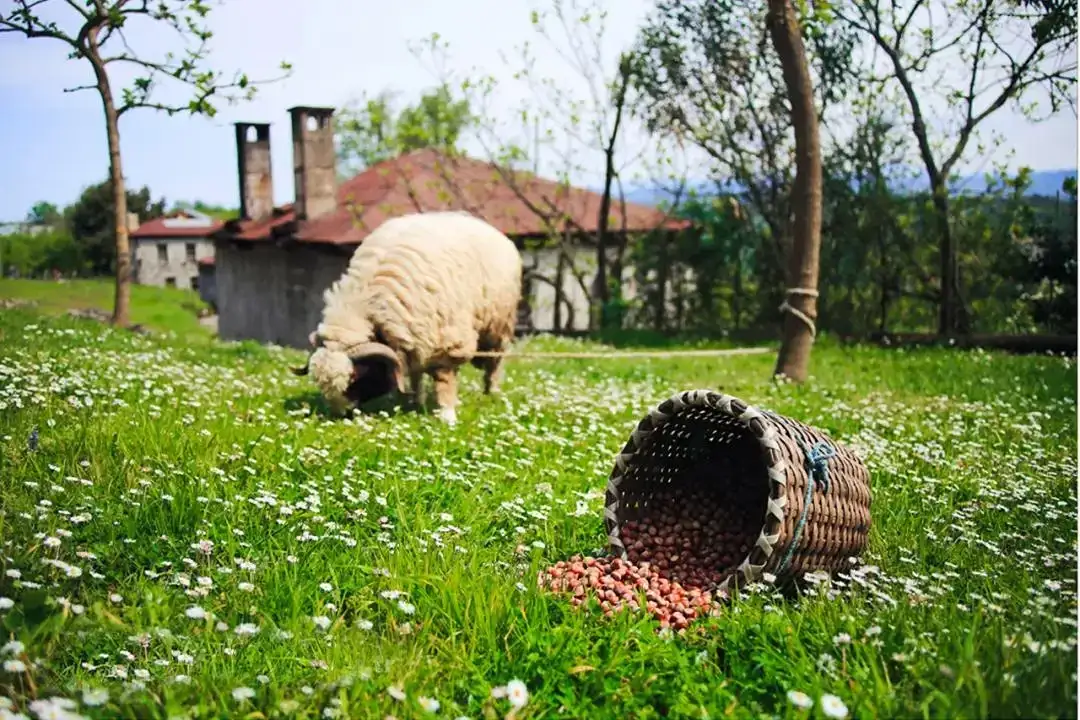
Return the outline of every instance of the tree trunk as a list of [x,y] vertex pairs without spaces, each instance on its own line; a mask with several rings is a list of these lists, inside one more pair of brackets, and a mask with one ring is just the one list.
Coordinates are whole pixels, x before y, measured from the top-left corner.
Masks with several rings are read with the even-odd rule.
[[732,307],[734,331],[741,331],[741,322],[742,278],[743,271],[741,262],[742,258],[741,252],[736,252],[735,257],[735,264],[733,280]]
[[96,33],[92,33],[89,39],[91,50],[90,60],[94,70],[98,89],[102,100],[106,123],[109,157],[110,182],[113,196],[115,239],[115,279],[114,310],[111,321],[114,326],[125,327],[129,324],[130,286],[130,274],[131,264],[125,183],[122,170],[120,140],[118,125],[119,117],[115,106],[107,73],[96,51]]
[[553,310],[553,329],[557,331],[562,329],[562,311],[563,293],[565,270],[565,259],[563,253],[560,252],[557,259],[555,283],[554,281],[553,287],[555,292],[555,304]]
[[[789,308],[783,320],[783,337],[774,373],[798,382],[806,380],[811,350],[816,331],[813,325],[816,314],[822,210],[822,167],[817,114],[805,49],[794,10],[789,0],[768,0],[769,12],[767,22],[773,45],[780,61],[791,107],[796,144],[796,173],[792,190],[794,217],[793,249],[790,259],[786,303]],[[811,322],[795,314],[792,309]]]
[[656,331],[663,333],[666,329],[666,310],[668,281],[670,273],[669,251],[670,234],[663,230],[660,235],[659,254],[657,265],[655,312],[654,322]]
[[952,337],[958,331],[964,335],[968,330],[967,316],[959,291],[959,272],[956,247],[951,231],[949,200],[946,177],[939,175],[932,178],[932,201],[938,225],[939,242],[940,296],[938,334],[944,337]]
[[618,84],[616,87],[614,100],[615,118],[604,148],[605,162],[605,177],[599,212],[596,237],[597,241],[597,277],[600,327],[605,330],[611,323],[609,306],[610,292],[607,268],[608,261],[607,252],[609,233],[612,187],[617,173],[615,163],[616,144],[618,139],[630,80],[631,68],[629,57],[624,55],[620,60]]

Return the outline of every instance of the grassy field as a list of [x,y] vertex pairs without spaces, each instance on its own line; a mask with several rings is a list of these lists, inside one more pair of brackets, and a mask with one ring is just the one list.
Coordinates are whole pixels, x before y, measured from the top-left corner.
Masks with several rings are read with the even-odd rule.
[[[50,314],[62,314],[71,309],[94,309],[112,313],[114,299],[114,282],[109,279],[88,279],[66,280],[60,283],[37,280],[0,278],[0,299],[30,300],[42,312]],[[173,333],[190,341],[209,338],[211,333],[198,322],[197,311],[206,306],[196,292],[172,288],[132,285],[131,322],[143,325],[153,331]]]
[[[291,376],[286,365],[303,362],[300,352],[135,336],[88,321],[0,311],[0,625],[0,692],[12,709],[32,717],[432,717],[604,718],[839,717],[838,697],[850,717],[1077,717],[1076,370],[1074,360],[932,350],[908,352],[822,347],[815,350],[812,381],[800,387],[769,384],[772,355],[715,359],[517,362],[510,365],[503,397],[482,397],[478,372],[467,367],[456,428],[419,413],[373,413],[347,421],[328,419],[309,379]],[[658,635],[654,621],[625,614],[609,620],[535,589],[536,572],[549,563],[602,548],[601,494],[615,454],[648,408],[679,390],[715,388],[818,426],[864,453],[874,481],[873,530],[863,569],[788,600],[764,586],[678,637]],[[498,695],[512,681],[521,708]],[[578,343],[533,340],[548,349]]]

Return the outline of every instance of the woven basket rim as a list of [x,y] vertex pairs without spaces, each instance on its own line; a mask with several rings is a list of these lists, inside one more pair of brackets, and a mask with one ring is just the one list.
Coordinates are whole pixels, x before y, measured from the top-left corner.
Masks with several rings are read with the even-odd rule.
[[[782,524],[787,503],[786,489],[788,464],[780,451],[776,429],[769,417],[770,412],[758,408],[737,397],[705,389],[678,392],[654,406],[637,425],[622,450],[616,455],[614,468],[609,476],[603,512],[610,550],[623,559],[627,558],[626,549],[619,536],[620,530],[618,511],[622,496],[619,487],[637,452],[645,446],[653,433],[668,423],[672,418],[688,409],[703,408],[720,412],[738,421],[755,439],[762,448],[761,460],[769,484],[766,511]],[[780,531],[772,535],[764,534],[767,523],[763,522],[755,546],[762,550],[765,560],[760,564],[750,564],[751,548],[742,560],[717,586],[717,590],[727,592],[733,577],[741,576],[742,582],[751,583],[761,578],[780,540]],[[756,418],[763,431],[759,434],[751,423]],[[662,408],[669,403],[671,407],[666,413]]]

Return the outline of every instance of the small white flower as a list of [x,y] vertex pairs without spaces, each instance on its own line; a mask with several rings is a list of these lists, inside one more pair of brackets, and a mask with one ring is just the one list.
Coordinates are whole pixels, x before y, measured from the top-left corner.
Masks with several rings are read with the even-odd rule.
[[415,613],[415,606],[403,600],[398,600],[398,606],[401,611],[408,615],[411,615]]
[[243,636],[252,636],[259,632],[259,627],[253,623],[242,623],[233,628],[236,635]]
[[135,677],[141,680],[145,680],[150,678],[150,672],[144,669],[140,668],[134,671]]
[[357,621],[356,626],[360,629],[366,631],[372,630],[374,626],[372,621],[363,619]]
[[123,597],[118,594],[114,593],[109,595],[109,599],[113,604],[118,604],[123,602]]
[[56,537],[51,536],[44,539],[43,543],[46,547],[53,548],[61,546],[61,540]]
[[296,711],[299,707],[299,702],[295,700],[287,699],[279,702],[278,707],[281,712],[286,714],[290,714]]
[[6,576],[13,579],[17,579],[21,578],[21,572],[16,569],[10,569],[4,572]]
[[506,684],[506,695],[511,705],[515,708],[522,708],[527,704],[529,696],[528,690],[524,682],[517,679],[513,679]]
[[827,717],[839,720],[846,717],[848,713],[848,709],[840,698],[831,694],[824,694],[820,700],[822,711]]
[[319,584],[320,589],[325,592],[329,592],[333,590],[333,586],[330,583],[324,582]]
[[430,713],[437,713],[440,707],[439,701],[433,698],[429,698],[421,696],[417,698],[417,700],[421,707],[426,711]]
[[328,629],[331,623],[330,619],[325,616],[312,616],[312,621],[318,628],[324,631]]
[[814,703],[813,699],[805,693],[797,690],[789,690],[787,693],[787,698],[790,703],[800,709],[808,709],[812,707]]
[[22,653],[26,649],[23,643],[19,641],[11,641],[0,647],[0,655],[7,654],[17,655]]
[[192,606],[185,609],[185,614],[188,618],[197,620],[206,618],[206,611],[202,608],[198,606]]
[[393,686],[388,687],[387,692],[392,698],[398,701],[404,701],[406,698],[406,694],[403,689],[398,686]]
[[14,605],[14,601],[9,598],[5,597],[0,597],[0,610],[6,610],[12,608]]
[[84,689],[82,695],[82,700],[83,704],[93,707],[99,706],[105,704],[109,698],[109,692],[105,689]]
[[267,675],[261,674],[256,676],[256,680],[261,684],[267,684],[270,682],[270,678]]
[[239,702],[249,700],[255,697],[256,693],[253,689],[246,687],[239,687],[232,690],[232,697]]
[[3,664],[3,668],[6,672],[17,673],[25,672],[27,668],[23,662],[19,660],[6,660]]
[[254,592],[255,587],[252,583],[246,582],[242,582],[238,584],[238,589],[244,592]]
[[834,644],[839,645],[851,644],[851,636],[846,633],[841,633],[833,637]]

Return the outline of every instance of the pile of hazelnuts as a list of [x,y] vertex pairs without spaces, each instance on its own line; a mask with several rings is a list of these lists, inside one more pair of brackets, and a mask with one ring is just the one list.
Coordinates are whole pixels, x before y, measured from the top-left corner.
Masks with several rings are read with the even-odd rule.
[[593,596],[606,616],[625,610],[648,612],[658,619],[661,627],[683,632],[695,618],[720,611],[714,589],[747,556],[761,529],[760,520],[732,505],[724,496],[690,489],[668,489],[653,495],[633,520],[627,520],[620,526],[620,536],[627,553],[627,559],[614,557],[598,558],[575,556],[539,572],[538,585],[555,592],[570,594],[573,606],[583,606]]

